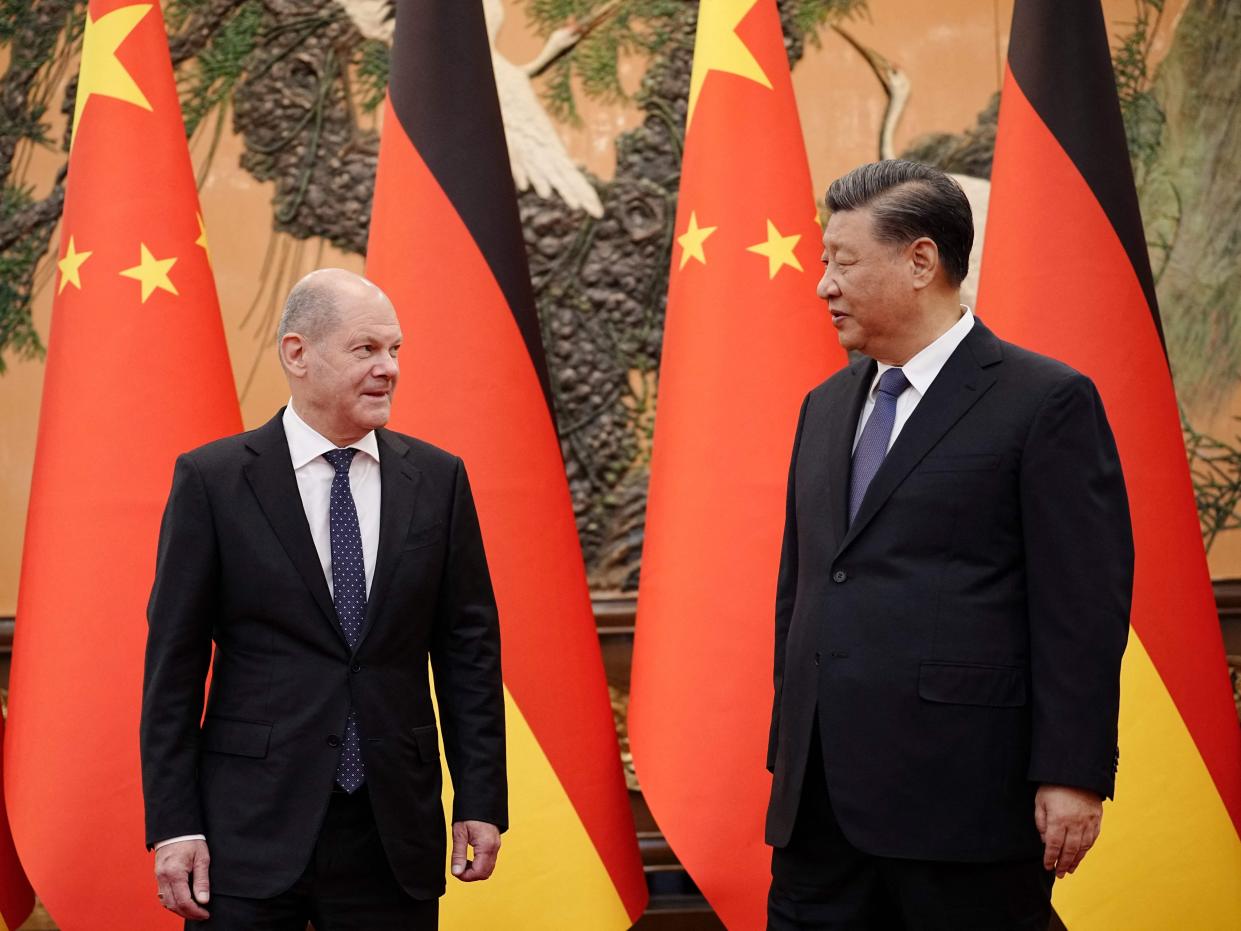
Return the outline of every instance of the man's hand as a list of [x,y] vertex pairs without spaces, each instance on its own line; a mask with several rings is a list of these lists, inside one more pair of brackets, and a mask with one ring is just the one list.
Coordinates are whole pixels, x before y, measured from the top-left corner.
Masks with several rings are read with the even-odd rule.
[[1038,788],[1035,798],[1035,822],[1045,846],[1043,866],[1048,870],[1056,869],[1057,879],[1074,872],[1099,837],[1102,817],[1102,798],[1092,791],[1068,786],[1043,785]]
[[[451,859],[451,874],[463,882],[479,881],[488,879],[494,870],[500,846],[500,832],[494,824],[471,820],[452,823],[453,849]],[[474,858],[472,862],[467,859],[467,844],[474,848]]]
[[195,839],[175,842],[156,849],[155,866],[159,897],[164,907],[184,918],[192,920],[206,920],[210,915],[202,906],[209,902],[209,853],[206,841]]

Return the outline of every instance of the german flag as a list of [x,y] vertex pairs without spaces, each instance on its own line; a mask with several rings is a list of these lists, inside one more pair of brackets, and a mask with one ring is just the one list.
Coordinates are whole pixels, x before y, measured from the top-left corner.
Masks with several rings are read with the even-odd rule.
[[980,314],[1004,338],[1066,361],[1093,378],[1102,394],[1120,451],[1130,498],[1136,549],[1136,573],[1130,637],[1122,672],[1119,770],[1115,802],[1106,805],[1101,839],[1074,876],[1056,884],[1053,903],[1069,931],[1109,931],[1120,928],[1241,928],[1241,743],[1203,548],[1110,59],[1103,11],[1096,0],[1018,0],[1015,7],[1000,114],[979,303]]
[[402,386],[391,425],[456,452],[470,470],[501,619],[507,721],[511,822],[495,875],[488,882],[468,886],[452,883],[442,909],[444,927],[604,929],[629,927],[642,914],[647,896],[551,401],[547,370],[526,259],[482,8],[477,0],[402,0],[398,5],[367,259],[367,274],[392,297],[405,333]]
[[159,526],[177,455],[242,427],[160,5],[92,0],[86,11],[61,238],[56,255],[55,294],[17,608],[4,779],[13,837],[27,873],[55,921],[65,930],[174,928],[177,924],[156,899],[152,857],[143,846],[143,810],[137,741],[146,620]]
[[806,392],[845,362],[822,302],[815,295],[823,246],[776,0],[703,0],[699,12],[662,356],[633,666],[629,737],[645,798],[672,848],[728,928],[763,928],[771,861],[763,830],[771,780],[763,768],[771,719],[774,613],[789,460],[800,404]]

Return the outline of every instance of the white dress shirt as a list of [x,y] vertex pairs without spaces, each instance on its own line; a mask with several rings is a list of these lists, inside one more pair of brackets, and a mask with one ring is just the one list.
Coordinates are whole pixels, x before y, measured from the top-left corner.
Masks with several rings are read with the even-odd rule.
[[[949,358],[968,334],[974,323],[974,316],[970,308],[962,304],[963,315],[953,326],[934,341],[916,354],[901,368],[910,385],[899,397],[896,404],[895,417],[888,445],[889,451],[903,427]],[[855,451],[863,429],[875,406],[875,395],[880,377],[893,365],[880,362],[856,428],[853,446]]]
[[[283,424],[304,510],[330,593],[332,589],[329,504],[335,469],[322,455],[338,447],[311,427],[296,413],[291,400],[284,411]],[[381,494],[381,485],[377,439],[373,430],[349,446],[360,451],[354,458],[350,467],[350,485],[358,516],[361,535],[367,592],[369,596],[378,550]]]
[[[329,590],[333,589],[331,565],[329,502],[335,469],[322,455],[338,447],[309,426],[296,412],[290,399],[283,416],[283,424],[303,507]],[[378,550],[381,492],[377,439],[373,431],[349,446],[360,450],[350,464],[350,485],[358,516],[362,541],[366,588],[369,596]],[[206,839],[203,834],[191,834],[166,839],[154,844],[154,850],[181,841]]]

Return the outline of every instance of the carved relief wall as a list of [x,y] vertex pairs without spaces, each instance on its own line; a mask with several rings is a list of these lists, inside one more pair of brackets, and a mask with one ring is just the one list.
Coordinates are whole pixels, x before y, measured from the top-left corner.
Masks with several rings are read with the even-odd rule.
[[[485,0],[497,74],[556,402],[564,458],[591,582],[595,590],[636,590],[668,264],[697,4],[680,0]],[[391,29],[389,0],[167,0],[165,8],[246,425],[262,423],[286,396],[270,344],[283,293],[305,270],[329,263],[362,270]],[[1241,577],[1241,393],[1238,243],[1241,9],[1222,0],[1106,0],[1122,94],[1214,576]],[[914,155],[957,173],[983,215],[1011,1],[780,0],[816,189],[859,162],[891,154]],[[0,425],[0,616],[13,614],[42,377],[38,348],[48,337],[54,263],[49,260],[63,192],[66,112],[71,112],[83,3],[79,0],[29,0],[0,10],[0,178],[5,184],[0,212]]]

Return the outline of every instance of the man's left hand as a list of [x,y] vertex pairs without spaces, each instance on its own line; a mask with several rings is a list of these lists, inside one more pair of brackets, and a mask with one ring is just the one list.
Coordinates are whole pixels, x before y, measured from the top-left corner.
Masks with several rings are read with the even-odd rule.
[[[500,846],[500,833],[496,825],[484,822],[470,820],[452,823],[453,849],[451,859],[451,871],[453,876],[465,883],[488,879],[494,870]],[[474,849],[474,861],[467,860],[467,845]]]
[[1055,869],[1057,878],[1073,873],[1097,840],[1101,830],[1102,800],[1099,795],[1089,790],[1069,786],[1043,785],[1038,788],[1035,798],[1035,822],[1045,846],[1043,866],[1048,870]]

